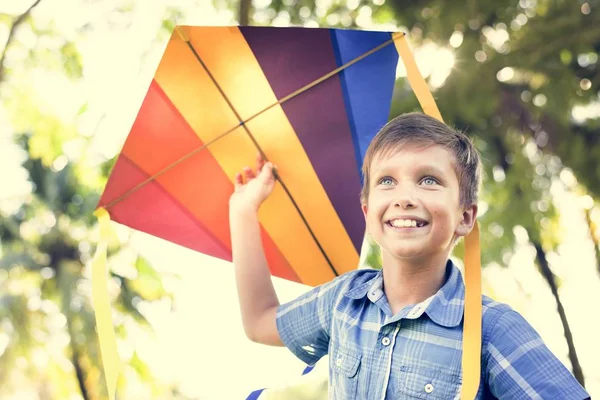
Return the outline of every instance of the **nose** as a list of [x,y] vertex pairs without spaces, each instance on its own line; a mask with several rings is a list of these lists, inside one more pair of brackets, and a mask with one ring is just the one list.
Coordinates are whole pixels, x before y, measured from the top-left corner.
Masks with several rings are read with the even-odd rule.
[[411,209],[416,207],[417,201],[415,195],[415,191],[414,186],[409,183],[404,184],[398,184],[396,194],[395,207],[400,207],[403,209]]

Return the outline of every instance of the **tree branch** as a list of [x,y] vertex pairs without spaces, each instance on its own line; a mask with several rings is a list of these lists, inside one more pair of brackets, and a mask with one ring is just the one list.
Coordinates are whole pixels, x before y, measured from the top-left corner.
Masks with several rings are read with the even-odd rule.
[[588,228],[590,236],[592,240],[594,247],[594,252],[596,260],[598,273],[600,276],[600,237],[597,236],[594,222],[592,219],[592,209],[585,209],[585,215]]
[[565,310],[559,296],[557,287],[554,275],[550,269],[546,255],[540,243],[532,240],[532,244],[534,245],[536,252],[536,258],[542,275],[548,284],[555,299],[557,304],[557,310],[563,327],[568,349],[568,357],[572,365],[572,372],[574,376],[581,385],[581,386],[585,387],[584,375],[575,348],[573,336],[567,318]]
[[20,15],[14,20],[9,32],[6,43],[4,49],[0,58],[0,84],[4,80],[5,66],[5,59],[7,52],[7,50],[11,44],[14,38],[14,35],[19,26],[23,23],[30,14],[33,9],[42,1],[40,0],[36,0],[24,13]]

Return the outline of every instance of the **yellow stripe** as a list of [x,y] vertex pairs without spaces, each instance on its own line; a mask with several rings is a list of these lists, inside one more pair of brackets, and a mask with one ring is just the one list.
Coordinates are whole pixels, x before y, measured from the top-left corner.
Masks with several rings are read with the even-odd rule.
[[[476,220],[474,226],[470,234],[465,237],[465,301],[463,335],[463,352],[462,356],[463,380],[461,396],[462,400],[474,399],[477,393],[480,381],[481,359],[481,315],[482,311],[481,292],[481,269],[479,235],[479,228]],[[429,115],[443,122],[442,117],[427,84],[421,75],[403,34],[402,37],[395,41],[396,48],[405,65],[409,82],[424,112]]]
[[93,214],[98,217],[100,232],[100,238],[96,252],[92,261],[92,296],[101,355],[109,399],[114,400],[118,376],[121,368],[119,356],[117,350],[116,338],[112,321],[110,301],[108,294],[107,268],[106,263],[107,251],[107,247],[110,236],[110,217],[108,213],[104,208],[100,208]]
[[[333,264],[340,273],[355,269],[358,263],[358,254],[328,198],[298,138],[280,105],[276,105],[247,123],[247,127],[254,136],[269,160],[278,166],[279,173],[291,192]],[[241,33],[238,28],[196,28],[182,27],[183,35],[188,37],[202,60],[220,85],[242,119],[246,119],[278,101]],[[226,103],[220,95],[215,95],[216,88],[213,83],[210,95],[205,94],[210,78],[187,45],[175,34],[154,77],[203,142],[209,142],[239,122],[228,109],[226,122],[219,126],[211,121],[209,130],[204,117],[197,115],[222,113]],[[333,274],[289,199],[278,185],[259,212],[261,223],[304,283],[314,285],[332,280]],[[257,149],[241,127],[210,145],[209,149],[231,180],[246,165],[253,164]]]

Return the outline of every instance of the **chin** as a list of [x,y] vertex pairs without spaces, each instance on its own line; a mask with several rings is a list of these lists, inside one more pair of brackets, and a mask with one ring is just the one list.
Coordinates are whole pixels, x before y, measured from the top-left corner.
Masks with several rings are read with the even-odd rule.
[[401,260],[418,259],[422,258],[422,257],[426,256],[426,252],[422,249],[412,248],[395,248],[393,249],[385,250],[386,254],[387,253],[393,258]]

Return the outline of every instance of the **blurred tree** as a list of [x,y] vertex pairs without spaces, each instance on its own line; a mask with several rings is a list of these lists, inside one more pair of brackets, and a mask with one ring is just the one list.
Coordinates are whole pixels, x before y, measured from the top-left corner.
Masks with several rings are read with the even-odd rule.
[[[77,42],[67,39],[49,25],[38,27],[31,11],[41,3],[37,0],[19,16],[0,19],[0,25],[8,27],[7,40],[0,59],[1,125],[14,129],[13,144],[2,145],[2,155],[17,154],[22,161],[21,172],[27,182],[16,182],[26,189],[14,195],[3,194],[0,200],[0,397],[5,398],[28,389],[42,399],[66,399],[78,392],[84,400],[107,398],[102,370],[92,305],[89,261],[97,243],[98,233],[93,214],[110,165],[98,170],[87,156],[90,139],[77,133],[77,124],[88,107],[83,103],[71,122],[49,112],[36,93],[33,77],[41,71],[64,81],[66,89],[80,80],[83,68]],[[135,325],[148,331],[150,327],[142,308],[152,302],[173,300],[162,283],[162,278],[147,261],[128,246],[126,238],[114,238],[109,247],[110,293],[113,299],[113,316],[118,339],[127,348],[133,348],[129,333]],[[125,368],[116,391],[129,398],[128,386],[136,386],[139,398],[184,398],[175,388],[157,383],[137,351],[133,350],[124,355]],[[130,18],[131,10],[125,1],[112,12],[124,18]],[[87,26],[78,33],[82,34],[91,27]]]

